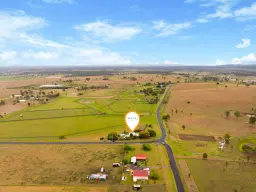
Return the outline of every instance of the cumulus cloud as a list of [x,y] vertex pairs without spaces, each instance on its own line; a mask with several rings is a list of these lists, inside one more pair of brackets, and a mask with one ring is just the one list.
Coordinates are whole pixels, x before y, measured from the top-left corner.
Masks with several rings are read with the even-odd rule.
[[235,16],[242,17],[252,16],[256,16],[256,3],[253,3],[252,5],[248,7],[244,7],[236,10],[237,11],[234,11]]
[[158,33],[156,36],[157,37],[161,37],[173,35],[177,34],[184,30],[192,27],[192,23],[190,22],[178,23],[174,24],[168,23],[162,20],[158,20],[160,21],[154,21],[153,24],[153,29],[159,32]]
[[0,54],[0,61],[7,61],[14,60],[16,58],[17,54],[17,52],[15,51],[5,51],[1,53]]
[[168,61],[170,60],[166,60],[165,59],[164,64],[171,65],[177,65],[178,63],[179,62]]
[[23,57],[26,59],[44,60],[51,60],[56,58],[60,56],[56,53],[52,52],[47,52],[41,51],[37,52],[30,50],[27,52],[23,53]]
[[0,32],[0,38],[14,38],[21,33],[25,33],[27,32],[36,30],[41,28],[47,25],[47,21],[44,18],[29,16],[23,11],[17,10],[19,11],[10,12],[6,11],[4,12],[0,12],[0,26],[2,26]]
[[240,58],[235,58],[232,60],[232,64],[256,64],[256,54],[252,53],[246,56],[244,56]]
[[132,39],[133,37],[141,33],[142,29],[140,27],[136,26],[117,25],[113,25],[109,23],[100,21],[96,21],[98,22],[84,23],[86,24],[76,25],[74,28],[84,33],[87,35],[105,42],[115,42]]
[[236,48],[245,48],[250,46],[251,44],[251,40],[249,39],[242,39],[242,43],[238,43],[240,44],[236,45]]
[[25,41],[31,44],[40,46],[44,47],[61,48],[68,48],[69,46],[64,44],[55,42],[53,41],[47,40],[39,36],[37,36],[35,37],[24,34],[20,34],[20,36],[19,36],[22,41]]
[[[43,18],[30,16],[23,11],[14,11],[12,12],[0,12],[0,25],[4,26],[0,31],[0,45],[1,49],[0,54],[0,65],[12,64],[21,65],[105,65],[115,65],[120,64],[127,65],[132,63],[132,59],[107,49],[101,46],[97,46],[86,43],[82,40],[76,40],[75,38],[69,39],[66,43],[50,40],[41,35],[39,35],[41,28],[48,26],[48,22]],[[116,26],[109,25],[98,27],[104,32],[104,27],[106,30],[103,36],[109,39],[130,39],[135,32],[128,27]],[[89,26],[89,30],[93,31],[94,25]]]
[[218,59],[216,61],[216,65],[223,65],[227,64],[226,61]]

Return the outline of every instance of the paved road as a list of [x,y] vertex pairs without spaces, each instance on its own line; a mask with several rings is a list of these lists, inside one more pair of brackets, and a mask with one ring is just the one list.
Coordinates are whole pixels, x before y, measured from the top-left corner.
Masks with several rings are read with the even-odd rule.
[[[127,143],[125,141],[117,142],[24,142],[20,141],[22,142],[0,142],[0,144],[16,144],[14,145],[21,144],[28,144],[32,145],[39,144],[45,144],[50,145],[54,144],[59,145],[80,144],[84,145],[85,144],[101,144],[108,145],[119,144],[123,144]],[[178,192],[184,192],[184,187],[182,183],[181,178],[179,174],[178,168],[171,148],[168,144],[165,143],[165,147],[168,155],[170,164],[175,180]],[[163,99],[158,107],[157,111],[156,112],[156,116],[158,120],[159,125],[161,129],[162,135],[160,139],[153,141],[130,142],[128,143],[131,144],[137,144],[156,143],[161,143],[165,142],[166,136],[167,136],[166,131],[162,122],[161,117],[161,110],[163,103],[164,99]],[[169,91],[166,91],[164,97],[165,98],[168,92]]]
[[[172,171],[175,179],[176,185],[178,192],[182,192],[186,191],[184,189],[183,183],[182,183],[178,168],[175,160],[173,152],[171,148],[168,144],[165,144],[165,146],[168,156]],[[164,100],[165,99],[163,99],[160,104],[156,112],[156,114],[158,121],[159,124],[162,132],[162,136],[161,137],[157,142],[165,142],[166,136],[167,136],[166,131],[164,127],[163,123],[161,119],[161,110]],[[168,93],[168,91],[166,91],[164,97],[165,98]]]

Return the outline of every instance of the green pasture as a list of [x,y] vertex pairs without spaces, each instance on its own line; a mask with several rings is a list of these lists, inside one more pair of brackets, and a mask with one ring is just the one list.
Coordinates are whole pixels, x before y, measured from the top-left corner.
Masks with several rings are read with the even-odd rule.
[[48,102],[50,103],[40,105],[31,109],[31,111],[36,110],[47,110],[58,109],[62,109],[79,108],[84,108],[85,106],[84,104],[80,103],[79,102],[77,98],[62,97],[55,100]]
[[[107,116],[99,115],[82,116],[72,117],[68,117],[54,118],[34,120],[26,120],[27,113],[29,114],[48,113],[46,111],[23,112],[24,120],[5,122],[0,122],[0,140],[11,139],[27,140],[28,139],[35,139],[38,137],[57,137],[61,135],[66,135],[68,139],[70,137],[87,136],[91,136],[99,140],[100,137],[106,137],[109,132],[114,132],[121,133],[124,131],[129,131],[125,124],[123,115],[105,115]],[[145,127],[145,124],[152,124],[153,128],[157,133],[157,137],[160,137],[161,133],[157,123],[157,120],[155,116],[142,116],[140,125]],[[35,115],[34,118],[38,118]]]
[[187,163],[189,167],[191,173],[200,191],[222,192],[227,191],[246,191],[251,192],[255,191],[256,187],[256,164],[250,163],[235,162],[217,161],[204,160],[190,159],[186,159]]
[[71,135],[79,134],[85,135],[88,133],[96,132],[94,133],[97,134],[100,132],[104,132],[106,136],[106,134],[111,131],[116,126],[120,126],[123,128],[119,131],[123,131],[124,123],[125,125],[123,116],[85,116],[81,117],[59,118],[52,119],[34,120],[30,120],[7,122],[0,122],[0,139],[8,139],[16,137],[31,137],[50,136]]
[[[13,120],[21,120],[45,118],[55,118],[64,117],[77,116],[81,116],[97,114],[99,113],[95,110],[91,108],[77,108],[79,109],[75,109],[61,110],[62,109],[54,110],[47,110],[29,111],[25,111],[19,114],[17,114],[6,119],[4,119],[10,121]],[[20,114],[22,114],[22,117],[20,117]]]
[[10,75],[6,76],[4,75],[0,75],[0,79],[1,81],[4,80],[24,80],[34,78],[36,77],[28,76],[16,76]]
[[140,99],[138,100],[136,99],[93,99],[85,105],[87,105],[93,107],[100,111],[111,114],[120,113],[126,113],[129,111],[135,111],[139,113],[144,113],[153,114],[155,106],[157,106],[153,104],[149,104],[145,102],[147,101]]
[[[149,104],[143,99],[134,99],[122,98],[124,99],[104,98],[74,97],[60,96],[62,97],[50,101],[46,104],[42,104],[35,106],[28,107],[20,111],[17,111],[4,117],[0,122],[0,139],[3,140],[7,139],[28,140],[44,137],[54,137],[58,138],[60,135],[64,135],[68,138],[75,138],[79,137],[98,141],[100,137],[106,138],[108,133],[114,131],[119,134],[126,130],[129,131],[124,122],[124,117],[126,113],[132,110],[137,112],[140,114],[141,118],[140,126],[143,127],[147,124],[151,124],[156,132],[158,138],[162,135],[155,115],[155,110],[158,105]],[[100,113],[106,113],[104,115]],[[151,138],[152,140],[157,138]]]
[[122,93],[122,89],[116,89],[106,88],[108,89],[92,90],[91,89],[84,92],[84,96],[89,97],[103,97],[114,96],[120,93],[121,91]]

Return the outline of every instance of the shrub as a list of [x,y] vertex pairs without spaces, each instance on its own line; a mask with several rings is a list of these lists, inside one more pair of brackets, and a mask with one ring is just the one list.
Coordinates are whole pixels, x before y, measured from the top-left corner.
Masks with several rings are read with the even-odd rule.
[[60,138],[58,139],[66,139],[66,137],[62,135],[58,137]]
[[140,138],[149,138],[150,137],[150,133],[146,130],[142,130],[144,131],[140,131],[139,134]]
[[150,179],[154,180],[158,180],[159,179],[159,175],[153,170],[151,170],[150,175],[150,177],[149,175]]
[[129,163],[129,159],[126,158],[122,160],[123,164],[126,165]]
[[187,127],[184,125],[182,125],[182,129],[185,129]]
[[133,151],[135,149],[129,145],[125,144],[124,147],[124,151]]
[[104,137],[101,137],[100,140],[104,140]]
[[151,151],[151,146],[148,144],[143,144],[142,149],[145,151]]
[[156,132],[154,130],[150,129],[148,129],[148,131],[150,135],[150,137],[156,137]]
[[207,153],[203,153],[203,159],[207,159],[208,158],[208,154]]

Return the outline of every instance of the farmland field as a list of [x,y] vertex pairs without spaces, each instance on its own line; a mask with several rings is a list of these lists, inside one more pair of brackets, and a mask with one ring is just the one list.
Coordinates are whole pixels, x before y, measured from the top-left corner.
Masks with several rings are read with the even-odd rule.
[[51,102],[47,104],[42,105],[32,108],[31,111],[36,110],[45,110],[60,109],[79,108],[83,108],[84,106],[83,104],[78,102],[76,98],[72,98],[65,97],[57,99],[56,100],[56,101]]
[[[90,97],[85,94],[79,97],[71,97],[63,92],[59,98],[48,101],[46,104],[33,104],[37,101],[31,101],[31,106],[19,111],[13,113],[7,114],[4,118],[0,119],[0,140],[22,140],[37,141],[35,140],[45,141],[50,140],[52,141],[57,139],[61,136],[65,136],[68,141],[99,141],[100,138],[105,138],[109,132],[114,132],[121,133],[129,128],[125,127],[124,116],[127,112],[132,110],[138,112],[141,116],[141,127],[151,123],[157,134],[157,138],[159,138],[161,134],[158,124],[154,114],[157,104],[148,104],[141,94],[140,99],[132,98],[128,95],[121,97],[112,94],[123,94],[123,88],[118,89],[110,90],[111,95],[116,98],[108,98],[102,97],[102,91],[95,91],[95,98]],[[134,94],[134,88],[130,87],[132,93]],[[13,106],[19,106],[22,104],[17,104]],[[104,89],[104,91],[108,91],[108,89]],[[25,102],[24,105],[28,105]]]
[[[237,136],[247,135],[249,133],[256,132],[247,125],[248,117],[243,115],[238,121],[231,112],[229,120],[225,116],[225,110],[239,111],[242,113],[250,112],[252,108],[256,106],[256,86],[252,86],[249,88],[242,86],[237,87],[233,84],[229,84],[227,88],[220,85],[217,90],[215,83],[188,83],[186,84],[179,84],[173,87],[171,93],[171,97],[169,98],[169,102],[165,109],[166,113],[171,114],[172,116],[169,127],[170,125],[176,133],[187,134],[196,134],[200,133],[204,135],[223,135],[228,132],[232,135]],[[185,130],[180,127],[183,125],[187,126]],[[178,124],[176,128],[172,123]],[[178,113],[174,113],[177,108]],[[190,100],[190,104],[186,103]]]
[[[241,152],[241,144],[250,141],[255,140],[256,129],[249,125],[247,113],[253,113],[252,111],[256,106],[256,86],[247,87],[243,85],[236,86],[236,84],[227,83],[227,84],[205,83],[189,83],[177,84],[171,88],[168,104],[165,107],[164,113],[170,114],[170,121],[166,124],[166,128],[169,133],[168,142],[172,147],[174,153],[179,161],[186,161],[192,177],[193,177],[196,186],[191,187],[192,180],[188,178],[188,173],[179,167],[180,172],[183,176],[183,181],[184,185],[188,184],[187,189],[198,191],[194,188],[198,187],[200,191],[236,191],[250,191],[255,188],[255,177],[256,173],[255,160],[255,155],[251,155]],[[219,150],[219,142],[227,132],[230,136],[229,144],[226,144],[223,150]],[[208,160],[201,160],[204,153],[208,154]],[[241,115],[238,118],[234,116],[235,111],[239,111]],[[230,116],[226,117],[226,111],[230,111]],[[245,163],[249,158],[250,162]]]
[[5,145],[1,145],[1,150],[0,155],[1,159],[0,164],[1,168],[0,175],[0,185],[47,185],[45,186],[54,185],[66,185],[89,184],[95,184],[97,183],[92,183],[85,177],[90,174],[99,172],[101,167],[103,167],[107,169],[109,173],[109,179],[104,184],[116,184],[120,183],[122,170],[120,168],[112,169],[112,162],[120,162],[122,159],[122,147],[117,145],[111,147],[91,145],[90,146],[80,145],[23,145],[19,146]]
[[238,191],[251,192],[255,191],[256,187],[256,182],[255,184],[256,176],[256,164],[237,162],[228,162],[227,165],[225,161],[213,161],[197,160],[187,159],[187,163],[197,185],[200,191],[210,191],[214,192],[227,191],[234,191],[235,189]]

